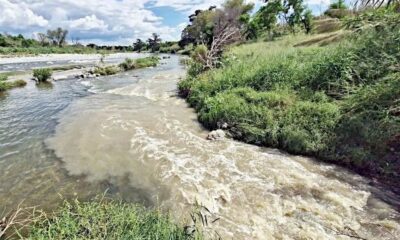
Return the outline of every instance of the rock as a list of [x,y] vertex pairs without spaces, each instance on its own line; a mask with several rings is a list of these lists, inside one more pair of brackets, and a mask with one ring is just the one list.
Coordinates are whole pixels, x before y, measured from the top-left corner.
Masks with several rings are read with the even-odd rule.
[[193,236],[196,231],[196,227],[194,226],[185,226],[184,229],[186,235],[189,236]]
[[214,141],[217,140],[221,140],[225,138],[226,137],[226,133],[223,130],[219,129],[214,131],[213,131],[208,134],[207,139],[208,140]]

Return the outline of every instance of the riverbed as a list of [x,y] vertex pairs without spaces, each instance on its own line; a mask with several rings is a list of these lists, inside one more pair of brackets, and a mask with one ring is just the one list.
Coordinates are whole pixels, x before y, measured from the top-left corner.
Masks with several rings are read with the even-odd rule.
[[178,55],[162,60],[160,66],[94,79],[69,79],[42,86],[38,86],[31,82],[24,88],[11,90],[0,98],[0,208],[11,209],[23,201],[27,206],[36,206],[51,211],[65,199],[89,199],[104,192],[110,197],[151,207],[158,206],[171,211],[177,220],[187,219],[196,204],[204,206],[213,221],[206,227],[210,234],[217,233],[224,239],[355,239],[400,239],[399,213],[394,205],[388,203],[397,201],[396,196],[370,186],[368,180],[339,167],[322,163],[314,159],[286,154],[277,150],[249,145],[228,139],[217,141],[206,141],[207,132],[198,122],[195,112],[176,93],[176,84],[185,74],[185,68],[180,63]]

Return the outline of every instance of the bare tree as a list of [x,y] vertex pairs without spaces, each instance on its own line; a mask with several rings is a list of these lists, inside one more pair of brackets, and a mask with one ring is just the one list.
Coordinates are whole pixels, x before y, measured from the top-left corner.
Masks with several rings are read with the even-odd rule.
[[71,41],[73,45],[78,46],[82,46],[82,44],[80,42],[80,38],[78,37],[74,38],[76,37],[71,37]]
[[38,33],[37,35],[37,39],[42,46],[45,46],[49,44],[49,40],[46,34],[42,33]]
[[68,30],[65,30],[59,27],[60,28],[58,28],[54,30],[48,30],[47,33],[47,37],[53,45],[57,45],[57,46],[61,47],[66,43],[66,39],[68,34]]
[[226,46],[235,42],[241,41],[243,38],[240,29],[234,26],[228,26],[225,28],[221,28],[218,32],[213,38],[213,41],[209,50],[206,50],[202,52],[198,52],[196,58],[203,66],[204,69],[212,69],[216,67],[220,64],[220,60],[221,54]]

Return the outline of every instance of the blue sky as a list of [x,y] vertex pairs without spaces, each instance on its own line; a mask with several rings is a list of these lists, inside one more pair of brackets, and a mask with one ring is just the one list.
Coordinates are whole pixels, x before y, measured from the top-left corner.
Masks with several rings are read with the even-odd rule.
[[[146,39],[154,32],[159,33],[164,40],[178,40],[181,31],[187,23],[187,17],[197,9],[205,9],[212,5],[219,5],[225,0],[0,0],[0,32],[15,34],[21,33],[27,37],[34,37],[37,33],[58,27],[67,28],[70,32],[69,37],[80,38],[80,43],[113,44],[130,44],[138,38]],[[326,9],[331,0],[305,0],[306,4],[317,14]],[[261,0],[246,0],[260,6]]]

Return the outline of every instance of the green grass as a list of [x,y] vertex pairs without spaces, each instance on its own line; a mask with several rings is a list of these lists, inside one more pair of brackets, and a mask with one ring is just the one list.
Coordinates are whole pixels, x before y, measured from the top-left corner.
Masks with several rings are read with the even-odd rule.
[[150,210],[136,205],[128,204],[112,201],[99,201],[95,200],[87,203],[77,202],[67,202],[58,210],[51,214],[38,219],[33,224],[28,239],[38,240],[43,239],[108,239],[112,240],[123,239],[150,240],[164,240],[203,239],[199,233],[192,235],[186,235],[184,227],[175,223],[169,214],[162,213],[157,209]]
[[145,58],[134,59],[126,58],[124,62],[123,62],[117,66],[116,65],[106,66],[97,66],[94,71],[95,74],[98,74],[103,76],[112,75],[116,74],[122,71],[128,71],[136,69],[144,68],[149,67],[156,67],[159,62],[159,57],[153,56],[149,57],[145,57]]
[[[189,68],[188,77],[178,84],[180,91],[197,111],[201,122],[209,129],[215,129],[223,124],[227,123],[234,138],[250,143],[283,149],[292,153],[308,155],[349,166],[364,173],[395,182],[399,180],[400,164],[400,146],[392,143],[400,136],[400,90],[399,86],[400,66],[400,24],[400,15],[389,16],[390,21],[386,22],[384,17],[379,27],[366,28],[347,35],[338,43],[334,42],[323,47],[315,39],[325,39],[329,34],[308,37],[301,35],[285,37],[272,42],[259,42],[237,46],[226,52],[222,68],[202,73],[195,70],[199,67],[193,63]],[[308,42],[302,47],[293,47],[303,42]]]
[[111,65],[113,66],[105,66],[103,67],[99,66],[95,67],[94,71],[93,72],[102,76],[114,75],[120,72],[120,68],[116,67],[118,66]]
[[8,81],[7,82],[8,76],[8,74],[0,74],[0,92],[3,92],[9,90],[13,88],[22,87],[26,85],[27,84],[24,80]]

